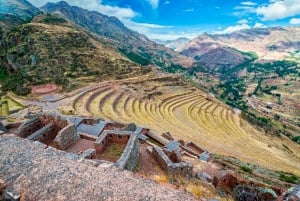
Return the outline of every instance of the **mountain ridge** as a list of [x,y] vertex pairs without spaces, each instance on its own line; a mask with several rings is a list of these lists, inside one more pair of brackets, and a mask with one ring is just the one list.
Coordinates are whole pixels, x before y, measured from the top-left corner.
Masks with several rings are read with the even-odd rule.
[[[141,64],[146,65],[153,63],[162,67],[168,67],[172,65],[180,65],[186,67],[190,67],[194,63],[193,59],[181,55],[162,45],[154,43],[145,36],[129,29],[119,20],[115,17],[110,17],[94,11],[89,11],[76,6],[71,6],[66,2],[62,1],[57,3],[48,3],[40,8],[47,13],[60,13],[62,16],[76,24],[97,35],[101,38],[106,38],[110,44],[132,60],[136,62],[142,61]],[[104,30],[102,27],[106,25]]]
[[14,15],[21,18],[22,20],[27,21],[29,20],[34,16],[41,12],[38,8],[34,7],[32,4],[25,0],[0,0],[0,14],[5,14]]
[[213,42],[215,45],[228,47],[236,49],[241,51],[248,52],[255,52],[258,56],[258,60],[273,60],[284,59],[290,56],[290,52],[292,52],[300,48],[300,27],[270,27],[266,28],[256,28],[240,30],[229,34],[204,34],[200,35],[178,50],[180,52],[187,52],[191,49],[199,49],[203,43]]

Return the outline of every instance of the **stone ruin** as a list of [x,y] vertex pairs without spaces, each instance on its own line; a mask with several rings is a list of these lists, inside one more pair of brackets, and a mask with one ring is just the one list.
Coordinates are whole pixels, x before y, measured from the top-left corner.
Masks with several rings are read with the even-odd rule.
[[190,177],[192,174],[192,165],[181,160],[181,158],[179,154],[179,152],[171,152],[165,149],[160,148],[160,147],[155,146],[151,149],[150,147],[148,150],[153,158],[157,161],[163,170],[169,175],[181,175],[186,177]]
[[[136,166],[139,159],[140,143],[145,143],[149,144],[148,153],[156,160],[158,164],[167,174],[172,175],[192,176],[192,165],[182,160],[182,154],[186,154],[190,156],[199,157],[205,151],[198,146],[192,143],[185,143],[182,141],[175,141],[171,134],[167,133],[162,137],[145,128],[137,127],[133,124],[126,125],[115,122],[109,122],[92,118],[84,118],[75,116],[71,116],[66,117],[54,114],[42,113],[22,124],[18,129],[17,133],[20,137],[35,141],[39,141],[47,145],[67,152],[76,153],[79,158],[89,159],[95,162],[100,162],[104,160],[111,160],[102,156],[106,149],[113,144],[118,144],[123,147],[125,147],[118,159],[112,161],[114,166],[129,170],[133,170]],[[149,142],[149,138],[153,140],[156,144]]]
[[20,125],[18,129],[17,133],[20,137],[35,141],[39,141],[45,144],[56,148],[62,150],[64,150],[78,141],[79,136],[76,131],[75,125],[66,119],[65,119],[60,116],[53,115],[47,114],[42,114],[27,121]]
[[99,154],[103,153],[107,146],[112,143],[121,144],[127,144],[125,150],[124,150],[122,155],[116,163],[115,165],[120,168],[129,170],[133,170],[137,164],[139,156],[139,146],[138,133],[137,133],[130,131],[116,131],[111,130],[107,131],[104,131],[98,139],[96,140],[95,145],[96,153],[100,153]]
[[37,141],[60,150],[69,151],[70,147],[75,146],[83,139],[87,140],[92,142],[93,146],[78,152],[78,157],[88,159],[96,160],[96,155],[103,152],[108,144],[113,143],[126,145],[124,150],[120,158],[114,165],[123,169],[133,170],[137,164],[139,156],[139,141],[138,134],[143,130],[138,128],[136,132],[122,130],[127,127],[122,124],[114,122],[107,122],[91,118],[83,118],[79,117],[65,118],[59,115],[42,113],[35,117],[21,124],[17,131],[17,135],[23,138],[26,138],[33,141]]

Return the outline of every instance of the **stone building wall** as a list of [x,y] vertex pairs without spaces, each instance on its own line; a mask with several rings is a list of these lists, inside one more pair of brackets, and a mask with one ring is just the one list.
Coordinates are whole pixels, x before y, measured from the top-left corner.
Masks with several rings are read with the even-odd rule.
[[107,123],[104,128],[103,130],[110,130],[117,129],[121,129],[125,127],[125,125],[120,123],[114,122],[109,122],[111,123]]
[[67,119],[63,119],[60,115],[41,113],[36,117],[27,121],[20,126],[17,133],[20,137],[27,138],[31,140],[39,141],[47,145],[53,146],[59,149],[64,150],[73,144],[79,139],[79,135],[78,135],[74,124],[70,123]]
[[53,136],[53,123],[50,123],[40,129],[36,131],[27,137],[27,139],[35,141],[39,141],[45,144],[49,144],[53,139],[56,136]]
[[87,118],[83,119],[82,123],[90,125],[93,125],[98,123],[96,119],[92,118]]
[[127,144],[129,140],[132,133],[133,132],[125,131],[119,131],[115,130],[117,131],[104,131],[98,139],[96,140],[95,145],[96,151],[101,154],[104,151],[108,144],[112,143],[123,144]]
[[36,118],[31,119],[21,124],[18,129],[17,133],[20,137],[25,138],[27,137],[44,126],[42,124],[39,119],[39,118],[36,117]]
[[192,174],[192,165],[184,162],[180,162],[182,163],[172,163],[171,166],[168,166],[168,174],[173,175],[181,175],[187,177],[191,176]]
[[166,154],[164,154],[163,150],[157,147],[153,147],[152,154],[152,156],[158,163],[162,168],[164,171],[168,172],[168,166],[170,166],[172,162],[169,159]]
[[158,147],[153,147],[152,156],[158,163],[162,168],[165,171],[170,175],[181,175],[186,177],[192,175],[192,165],[188,163],[184,162],[173,163],[162,149]]
[[173,163],[180,163],[181,161],[180,156],[179,158],[179,153],[173,152],[175,151],[171,152],[166,150],[163,150],[164,152],[171,161]]
[[39,115],[39,119],[43,125],[46,125],[51,122],[54,124],[54,130],[52,130],[56,133],[58,133],[58,132],[69,124],[68,120],[64,119],[63,119],[59,116],[47,114],[44,113],[44,114]]
[[123,169],[132,170],[136,167],[138,161],[139,155],[139,142],[138,137],[134,132],[128,131],[121,131],[117,130],[115,131],[104,131],[98,139],[96,140],[95,145],[96,152],[101,154],[110,143],[126,144],[126,146],[121,156],[117,162],[114,165]]
[[138,162],[139,158],[139,143],[138,136],[135,134],[133,132],[122,155],[118,161],[116,162],[116,166],[117,166],[123,169],[130,170],[132,171],[136,166]]
[[64,150],[66,149],[78,141],[80,137],[76,131],[75,125],[73,124],[69,124],[61,130],[60,130],[53,141],[54,145],[57,149]]

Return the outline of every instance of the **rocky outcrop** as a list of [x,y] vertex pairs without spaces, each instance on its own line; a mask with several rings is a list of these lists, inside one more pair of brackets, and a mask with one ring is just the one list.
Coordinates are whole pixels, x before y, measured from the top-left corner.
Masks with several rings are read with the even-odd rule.
[[300,185],[299,185],[297,186],[296,186],[290,189],[286,192],[284,196],[283,196],[279,199],[277,200],[280,201],[300,201]]
[[128,171],[120,171],[118,168],[101,166],[95,167],[81,159],[79,160],[64,152],[51,148],[46,148],[38,143],[34,143],[26,139],[16,138],[12,136],[0,136],[0,177],[7,183],[9,188],[30,200],[125,200],[170,200],[174,201],[179,200],[197,200],[189,194],[156,183],[153,181],[144,180],[134,177],[132,173]]
[[232,171],[221,171],[214,177],[213,181],[213,185],[217,188],[219,188],[227,192],[228,193],[232,192],[234,188],[238,185],[243,184],[245,184],[245,182],[240,176],[236,174]]
[[6,184],[4,180],[0,179],[0,195],[1,195],[6,187]]
[[278,198],[277,197],[276,193],[272,190],[267,188],[257,187],[249,185],[239,185],[234,189],[233,194],[236,201],[274,201]]

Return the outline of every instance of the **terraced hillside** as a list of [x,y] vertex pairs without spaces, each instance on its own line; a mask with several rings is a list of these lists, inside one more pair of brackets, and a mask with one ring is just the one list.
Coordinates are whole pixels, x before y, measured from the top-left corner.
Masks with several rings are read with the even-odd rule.
[[212,152],[217,153],[234,156],[242,160],[260,165],[275,170],[281,170],[300,175],[300,146],[283,137],[269,136],[258,130],[242,119],[229,108],[201,91],[182,82],[177,77],[164,77],[160,78],[151,78],[139,79],[139,81],[123,81],[99,84],[99,87],[94,87],[82,93],[76,97],[73,102],[73,106],[77,112],[82,115],[98,117],[126,123],[132,122],[152,129],[158,133],[169,131],[176,138],[195,142],[203,146]]

